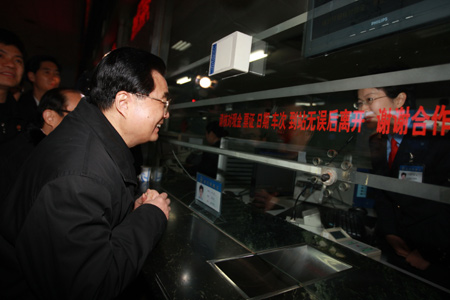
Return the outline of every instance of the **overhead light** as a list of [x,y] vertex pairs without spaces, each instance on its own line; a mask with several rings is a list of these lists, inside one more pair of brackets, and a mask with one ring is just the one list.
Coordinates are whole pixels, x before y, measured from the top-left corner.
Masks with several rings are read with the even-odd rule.
[[208,77],[209,76],[204,76],[198,75],[195,79],[195,83],[201,87],[205,89],[211,88],[215,88],[217,85],[217,80],[213,80]]
[[312,106],[311,102],[295,102],[295,106]]
[[191,46],[191,44],[186,42],[186,43],[179,47],[177,50],[182,51],[186,50],[187,49]]
[[297,102],[296,100],[295,105],[296,106],[321,106],[325,105],[325,102],[321,101],[323,102]]
[[268,54],[263,51],[265,50],[258,50],[256,51],[251,53],[250,56],[249,62],[251,62],[264,58],[268,56]]
[[208,77],[203,77],[199,80],[199,84],[202,88],[206,88],[204,89],[211,87],[212,82],[210,78]]
[[179,51],[183,51],[187,49],[191,46],[191,43],[181,40],[179,41],[171,47],[173,49]]
[[191,81],[192,79],[189,77],[186,76],[178,79],[177,79],[176,83],[180,85],[184,84]]

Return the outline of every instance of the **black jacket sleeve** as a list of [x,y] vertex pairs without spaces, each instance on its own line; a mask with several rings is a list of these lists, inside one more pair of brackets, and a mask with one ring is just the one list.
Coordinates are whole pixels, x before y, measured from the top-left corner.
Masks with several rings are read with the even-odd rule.
[[[121,292],[138,274],[151,250],[164,231],[167,221],[163,212],[156,206],[146,204],[131,212],[133,203],[124,203],[125,195],[112,194],[106,186],[91,178],[83,176],[67,176],[58,178],[44,186],[38,196],[16,241],[16,247],[18,260],[32,289],[47,299],[111,299]],[[124,209],[124,205],[129,206],[128,213],[123,213]],[[33,251],[26,250],[34,247]]]

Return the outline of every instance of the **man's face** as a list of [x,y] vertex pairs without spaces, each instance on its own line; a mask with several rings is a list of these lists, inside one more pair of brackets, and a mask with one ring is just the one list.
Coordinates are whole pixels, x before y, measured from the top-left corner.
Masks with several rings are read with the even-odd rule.
[[205,138],[208,144],[213,145],[215,141],[216,137],[216,136],[213,131],[207,132],[206,130],[205,137]]
[[69,90],[71,91],[64,91],[62,92],[65,98],[66,98],[65,107],[63,108],[65,111],[62,116],[58,114],[55,114],[55,129],[61,123],[65,116],[67,116],[69,112],[72,112],[76,107],[80,101],[82,97],[82,94],[78,92]]
[[133,136],[134,144],[136,145],[151,141],[157,141],[159,129],[162,125],[165,119],[169,118],[169,113],[164,114],[165,106],[162,102],[150,98],[154,98],[164,100],[168,100],[168,88],[165,78],[159,73],[153,70],[152,74],[155,84],[155,89],[146,97],[139,97],[135,95],[132,95],[134,98],[132,110],[132,117],[130,123],[130,132]]
[[0,89],[8,89],[19,85],[23,75],[24,69],[23,55],[17,47],[12,45],[6,45],[0,42]]
[[60,75],[59,70],[56,64],[50,61],[45,61],[41,63],[41,64],[39,69],[35,73],[29,72],[28,75],[30,80],[33,84],[34,88],[42,92],[45,92],[51,89],[59,87],[60,81]]

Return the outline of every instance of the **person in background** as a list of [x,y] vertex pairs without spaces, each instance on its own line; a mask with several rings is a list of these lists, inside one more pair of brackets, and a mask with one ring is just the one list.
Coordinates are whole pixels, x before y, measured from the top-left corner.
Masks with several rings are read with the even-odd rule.
[[0,203],[5,198],[17,175],[23,163],[37,145],[60,124],[63,119],[69,112],[73,111],[78,104],[82,96],[80,92],[75,90],[57,88],[47,91],[42,98],[38,107],[38,114],[39,114],[37,126],[33,124],[28,124],[27,128],[19,134],[13,139],[0,145]]
[[166,193],[148,190],[136,199],[134,193],[137,184],[130,147],[143,143],[157,140],[160,127],[169,116],[168,107],[170,102],[167,83],[164,78],[165,64],[160,58],[146,51],[128,47],[123,47],[112,51],[99,62],[93,74],[90,97],[81,100],[75,110],[69,114],[57,128],[38,145],[25,163],[6,200],[0,206],[0,287],[1,299],[112,299],[122,293],[138,276],[149,254],[165,230],[170,212],[170,201]]
[[59,87],[61,79],[60,76],[60,65],[54,57],[47,55],[39,55],[31,57],[27,62],[26,67],[26,74],[28,81],[32,84],[32,88],[21,95],[19,99],[19,103],[24,117],[31,122],[36,122],[37,108],[42,97],[48,90]]
[[[205,175],[215,179],[217,175],[218,154],[213,153],[205,151],[203,151],[201,155],[201,159],[192,166],[188,168],[189,172],[194,175],[198,172]],[[220,148],[221,138],[227,136],[228,132],[220,126],[218,121],[210,121],[206,126],[205,135],[205,139],[208,145],[218,148]]]
[[[390,263],[394,264],[431,281],[449,287],[450,283],[442,274],[450,273],[450,205],[430,200],[422,199],[400,193],[376,190],[376,195],[377,231],[380,236],[381,243],[380,247]],[[450,141],[448,136],[433,136],[430,131],[424,136],[413,136],[411,127],[412,120],[409,120],[409,128],[407,133],[403,135],[390,133],[386,134],[375,133],[371,136],[369,141],[373,170],[375,174],[400,179],[402,172],[400,166],[415,166],[424,167],[423,171],[416,178],[422,177],[421,182],[436,185],[449,186],[450,170]],[[368,88],[358,90],[358,99],[354,107],[365,112],[365,125],[375,129],[384,109],[393,113],[397,109],[409,107],[415,109],[414,87],[409,86],[392,86],[394,87]],[[404,181],[414,177],[408,175]]]
[[38,107],[38,124],[43,134],[46,135],[50,134],[63,120],[67,115],[75,109],[83,96],[80,91],[66,88],[56,88],[46,92],[42,98]]
[[19,85],[22,79],[24,71],[24,46],[18,37],[13,33],[4,29],[0,28],[0,144],[12,138],[22,131],[26,123],[21,117],[18,105],[11,92],[11,90]]
[[[310,141],[314,135],[314,131],[308,130],[301,130],[295,127],[301,122],[302,114],[308,113],[303,106],[289,105],[280,110],[285,113],[286,113],[287,117],[284,121],[283,127],[277,130],[277,141],[279,142],[278,153],[282,159],[293,160],[306,163],[306,150]],[[280,200],[278,192],[259,188],[254,190],[254,196],[251,205],[255,208],[261,211],[269,211],[277,207],[277,204]],[[291,113],[295,113],[296,117],[295,118],[291,117]],[[271,176],[273,174],[267,174],[267,176]]]

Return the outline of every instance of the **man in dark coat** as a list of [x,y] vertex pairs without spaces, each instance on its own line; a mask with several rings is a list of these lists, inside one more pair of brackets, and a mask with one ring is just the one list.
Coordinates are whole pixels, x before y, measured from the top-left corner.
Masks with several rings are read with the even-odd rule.
[[13,33],[4,29],[0,28],[0,144],[1,144],[13,138],[25,128],[26,121],[20,113],[19,105],[14,98],[11,92],[11,90],[19,85],[22,79],[24,71],[24,46],[18,37]]
[[45,137],[55,129],[61,122],[65,116],[77,106],[82,96],[81,93],[75,90],[56,88],[46,92],[39,103],[38,110],[37,124],[29,123],[25,130],[12,139],[4,143],[0,144],[0,204],[4,199],[15,180],[23,163],[33,150],[40,142]]
[[112,299],[121,293],[138,275],[147,257],[165,230],[170,210],[168,195],[149,189],[135,201],[134,194],[137,183],[131,154],[129,148],[142,143],[157,140],[159,128],[168,116],[168,87],[164,77],[165,66],[161,59],[145,51],[131,48],[118,48],[104,57],[94,72],[90,99],[83,98],[75,110],[68,115],[54,131],[39,144],[25,164],[5,203],[0,209],[0,271],[2,299],[18,298],[31,299]]

